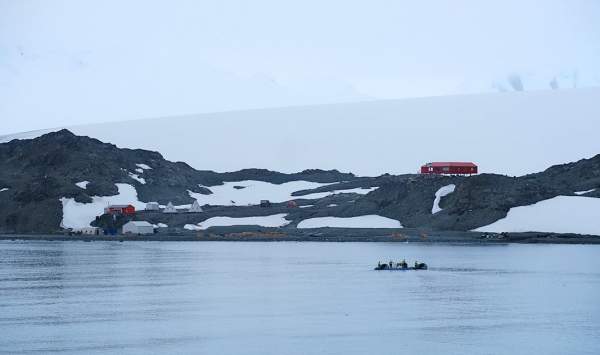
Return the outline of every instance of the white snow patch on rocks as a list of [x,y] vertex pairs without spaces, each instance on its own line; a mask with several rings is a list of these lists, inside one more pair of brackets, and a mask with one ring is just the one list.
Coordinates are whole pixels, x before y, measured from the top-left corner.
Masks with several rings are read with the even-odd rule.
[[431,213],[434,214],[441,211],[442,210],[439,206],[441,199],[442,198],[446,196],[455,191],[456,186],[454,184],[450,184],[440,188],[435,194],[435,197]]
[[475,231],[482,232],[540,232],[571,233],[600,235],[600,198],[572,196],[558,196],[553,198],[541,201],[531,205],[516,207],[510,209],[506,217],[486,226],[475,229]]
[[577,195],[582,195],[592,192],[596,190],[596,188],[595,188],[593,189],[592,189],[584,191],[579,191],[573,193]]
[[372,187],[368,188],[358,188],[348,189],[336,190],[324,192],[313,193],[305,195],[300,196],[296,196],[296,198],[301,199],[318,199],[332,195],[336,194],[345,193],[354,193],[358,194],[365,195],[379,188],[380,187]]
[[8,188],[4,187],[6,188],[2,188],[1,187],[0,192],[8,191],[10,189]]
[[298,223],[297,228],[318,228],[327,227],[350,228],[402,228],[400,221],[377,215],[362,215],[364,216],[349,217],[345,218],[341,217],[325,217],[309,218]]
[[291,222],[285,219],[286,214],[282,213],[283,214],[278,214],[266,216],[244,217],[213,217],[197,224],[202,229],[206,229],[215,226],[224,226],[247,225],[255,225],[265,227],[283,227]]
[[83,181],[75,183],[76,186],[82,189],[86,189],[88,184],[89,184],[89,181]]
[[141,183],[142,184],[146,184],[146,182],[144,178],[139,177],[139,175],[129,172],[128,175],[133,179]]
[[187,230],[198,231],[198,230],[202,230],[202,228],[196,225],[192,224],[185,224],[183,228]]
[[135,165],[139,167],[138,168],[145,170],[148,170],[153,169],[151,167],[145,164],[141,163]]
[[63,208],[63,218],[61,224],[62,228],[78,228],[89,227],[91,222],[98,216],[104,213],[104,208],[110,204],[132,204],[138,210],[144,209],[145,203],[138,200],[137,191],[132,185],[119,183],[116,185],[119,191],[117,195],[111,196],[94,196],[91,203],[80,203],[75,201],[74,198],[65,198],[65,197],[58,199],[62,202]]
[[[270,202],[277,203],[299,198],[306,198],[303,196],[296,197],[291,195],[293,192],[308,189],[312,189],[330,184],[313,182],[298,180],[280,184],[273,184],[268,182],[247,180],[246,181],[226,182],[222,185],[210,186],[202,186],[209,188],[213,193],[209,195],[200,194],[192,191],[188,191],[189,195],[193,198],[197,200],[200,205],[208,204],[211,205],[236,205],[240,206],[245,205],[256,205],[260,203],[260,200],[269,200]],[[233,186],[242,186],[245,188],[237,189]]]

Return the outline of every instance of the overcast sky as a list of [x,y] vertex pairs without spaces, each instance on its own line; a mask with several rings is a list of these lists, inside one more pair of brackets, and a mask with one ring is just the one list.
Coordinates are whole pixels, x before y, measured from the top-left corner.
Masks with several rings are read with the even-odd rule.
[[502,91],[600,86],[600,1],[523,1],[310,1],[50,1],[0,0],[0,134],[73,124],[238,109],[321,103]]

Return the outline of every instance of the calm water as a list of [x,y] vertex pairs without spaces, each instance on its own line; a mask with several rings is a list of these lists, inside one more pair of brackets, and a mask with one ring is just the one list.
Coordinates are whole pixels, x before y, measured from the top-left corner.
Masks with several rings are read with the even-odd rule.
[[[8,242],[0,242],[0,352],[114,353],[297,354],[509,354],[600,354],[600,248],[595,246],[523,245],[491,246],[463,246],[366,243],[99,242]],[[415,272],[372,271],[375,262],[391,258],[422,259],[430,264],[432,270]]]

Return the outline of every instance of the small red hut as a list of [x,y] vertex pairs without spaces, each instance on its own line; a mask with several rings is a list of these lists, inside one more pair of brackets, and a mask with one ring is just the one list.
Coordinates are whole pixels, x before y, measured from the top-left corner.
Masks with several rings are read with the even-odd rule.
[[115,215],[119,214],[124,215],[135,215],[135,208],[133,205],[129,204],[130,205],[110,205],[106,207],[105,206],[104,213],[107,214],[111,214]]
[[470,175],[478,173],[478,166],[471,162],[432,162],[426,164],[421,167],[421,174],[439,174],[462,175]]

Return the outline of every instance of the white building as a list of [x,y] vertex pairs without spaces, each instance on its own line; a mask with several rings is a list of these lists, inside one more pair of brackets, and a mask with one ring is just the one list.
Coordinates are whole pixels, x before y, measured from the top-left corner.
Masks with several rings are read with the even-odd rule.
[[148,211],[159,211],[159,206],[158,202],[148,202],[145,209]]
[[177,211],[171,202],[170,201],[163,211],[163,213],[177,213]]
[[154,234],[154,226],[146,221],[131,221],[123,225],[122,232],[124,234],[137,234],[135,235]]
[[199,204],[197,200],[191,205],[191,206],[188,211],[188,212],[195,213],[199,213],[203,212],[203,210]]

